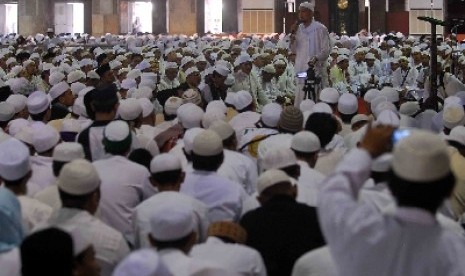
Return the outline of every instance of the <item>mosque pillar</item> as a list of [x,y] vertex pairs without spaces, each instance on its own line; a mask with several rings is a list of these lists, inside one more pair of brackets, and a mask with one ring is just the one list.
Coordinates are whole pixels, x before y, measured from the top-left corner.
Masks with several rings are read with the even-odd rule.
[[205,33],[205,0],[196,0],[196,7],[197,25],[197,33],[200,34],[200,35]]
[[91,34],[92,32],[92,0],[85,0],[83,1],[84,7],[84,32],[88,34]]
[[227,33],[229,32],[233,33],[238,32],[238,0],[223,0],[222,21],[222,30]]
[[371,0],[370,3],[370,10],[369,14],[370,18],[370,28],[371,32],[385,33],[387,31],[386,28],[386,5],[385,1]]
[[106,33],[111,33],[115,34],[120,33],[120,24],[118,10],[118,0],[92,0],[92,34],[96,36],[104,35]]
[[37,33],[46,33],[47,28],[53,28],[54,22],[54,0],[18,0],[18,32],[23,35],[33,35]]
[[153,7],[152,12],[153,10],[152,19],[152,29],[153,33],[158,34],[163,33],[163,34],[168,32],[167,29],[167,0],[152,0]]

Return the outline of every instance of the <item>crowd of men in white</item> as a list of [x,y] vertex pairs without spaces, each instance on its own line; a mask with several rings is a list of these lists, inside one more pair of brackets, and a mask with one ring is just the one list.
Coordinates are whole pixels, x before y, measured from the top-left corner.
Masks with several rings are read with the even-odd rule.
[[362,32],[353,37],[330,35],[331,51],[327,61],[328,78],[314,100],[308,99],[293,103],[297,85],[294,54],[289,50],[289,35],[241,36],[182,36],[160,35],[85,37],[80,38],[56,37],[52,32],[18,41],[9,36],[3,38],[0,53],[0,220],[0,275],[280,275],[465,275],[465,233],[462,225],[465,208],[465,51],[448,39],[438,45],[438,75],[440,110],[436,111],[414,98],[404,99],[410,90],[426,100],[429,96],[430,41],[396,34],[378,36]]

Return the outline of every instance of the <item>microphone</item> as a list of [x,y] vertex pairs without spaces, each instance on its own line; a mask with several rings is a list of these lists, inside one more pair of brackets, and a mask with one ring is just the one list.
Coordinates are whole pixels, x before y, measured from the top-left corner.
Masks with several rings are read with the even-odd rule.
[[296,26],[297,24],[297,28],[292,30],[291,29],[291,34],[294,35],[295,35],[298,27],[302,22],[302,20],[297,20],[295,23]]

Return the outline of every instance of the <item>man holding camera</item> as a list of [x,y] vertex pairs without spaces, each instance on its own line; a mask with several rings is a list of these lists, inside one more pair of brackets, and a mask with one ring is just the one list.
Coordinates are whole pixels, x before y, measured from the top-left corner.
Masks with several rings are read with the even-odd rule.
[[[306,72],[310,66],[314,66],[317,76],[321,78],[321,85],[323,88],[328,86],[328,75],[326,62],[330,52],[331,48],[328,30],[325,26],[313,18],[315,5],[313,2],[302,2],[299,7],[299,22],[296,22],[291,28],[291,49],[296,55],[295,69],[296,75],[299,73]],[[296,95],[294,104],[298,107],[303,99],[305,94],[303,90],[305,79],[298,79],[297,84]]]

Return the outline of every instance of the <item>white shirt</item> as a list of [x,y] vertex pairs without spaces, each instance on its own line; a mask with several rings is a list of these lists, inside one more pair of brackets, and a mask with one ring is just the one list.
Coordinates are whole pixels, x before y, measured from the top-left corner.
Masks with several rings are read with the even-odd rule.
[[205,243],[196,245],[192,249],[190,253],[191,257],[200,261],[207,261],[215,264],[225,269],[238,272],[242,275],[253,276],[265,276],[267,275],[263,260],[259,252],[254,249],[244,245],[239,244],[227,243],[216,237],[210,236]]
[[295,262],[292,273],[292,276],[338,276],[339,274],[335,264],[328,247],[326,246],[311,251],[303,255]]
[[404,88],[407,86],[416,86],[417,83],[416,83],[418,75],[418,71],[414,68],[409,68],[408,71],[403,71],[401,67],[398,67],[392,74],[392,83],[393,87],[398,88]]
[[235,130],[237,141],[241,141],[241,138],[243,130],[247,128],[252,128],[256,127],[255,124],[259,121],[261,117],[259,113],[250,111],[246,111],[248,112],[243,112],[236,115],[229,121],[229,123],[234,130]]
[[171,191],[165,191],[157,194],[144,201],[135,208],[134,215],[134,226],[136,230],[136,247],[140,248],[147,247],[151,247],[150,243],[148,239],[148,235],[151,231],[150,220],[153,208],[163,204],[166,202],[186,202],[190,203],[194,211],[195,229],[200,241],[204,241],[206,238],[207,230],[209,225],[208,214],[208,209],[205,204],[187,195]]
[[46,187],[55,184],[56,178],[53,173],[53,169],[52,167],[53,161],[52,157],[49,157],[36,155],[31,157],[31,165],[32,175],[27,184],[28,188],[27,195],[34,196],[38,192]]
[[21,261],[19,248],[16,247],[6,252],[0,253],[0,276],[20,276],[21,274]]
[[220,176],[216,172],[198,171],[197,170],[186,174],[185,180],[181,187],[180,192],[193,197],[201,201],[206,204],[209,210],[209,218],[211,222],[226,220],[231,221],[238,221],[242,210],[243,203],[247,197],[247,195],[243,188],[239,184]]
[[219,169],[218,174],[228,178],[229,179],[242,185],[247,194],[251,195],[256,189],[256,183],[258,176],[257,168],[255,162],[246,156],[238,152],[225,149],[224,152],[224,159],[223,163]]
[[49,219],[53,211],[51,207],[36,200],[23,195],[17,197],[21,206],[21,212],[23,223],[26,229],[24,229],[25,233],[28,233],[37,226],[43,223]]
[[200,273],[197,275],[203,275],[199,272],[212,266],[212,268],[217,267],[212,264],[207,263],[203,261],[196,260],[188,256],[181,251],[177,249],[171,249],[167,249],[159,250],[158,253],[162,260],[169,270],[174,276],[189,276],[195,273]]
[[99,215],[102,221],[106,223],[121,232],[130,243],[134,244],[134,233],[132,215],[135,207],[145,199],[149,197],[155,193],[155,189],[151,185],[149,180],[150,174],[146,168],[136,163],[130,161],[122,156],[113,156],[107,159],[97,161],[93,163],[102,181],[100,186],[101,194],[101,198],[99,208]]
[[310,206],[317,206],[317,197],[318,191],[320,187],[321,182],[325,179],[325,175],[309,167],[307,163],[299,160],[297,162],[300,167],[300,176],[298,180],[298,200],[300,197],[302,203],[304,203]]
[[372,160],[368,152],[360,149],[353,149],[339,165],[335,173],[327,178],[319,195],[318,209],[320,224],[331,252],[339,271],[343,271],[345,275],[465,275],[465,265],[461,258],[465,253],[465,244],[463,238],[454,233],[442,228],[432,214],[420,209],[410,208],[399,208],[394,215],[382,215],[371,205],[357,203],[356,198],[361,186],[368,179]]
[[68,208],[63,208],[54,213],[48,222],[48,226],[57,226],[69,230],[78,228],[83,235],[92,243],[96,252],[96,258],[102,268],[102,276],[110,275],[116,266],[124,257],[130,253],[129,248],[122,234],[116,230],[101,221],[86,211],[78,209]]
[[35,199],[51,207],[52,207],[53,211],[57,211],[62,207],[62,203],[60,198],[59,195],[58,187],[56,185],[52,185],[48,187],[37,193],[34,197],[34,199]]

